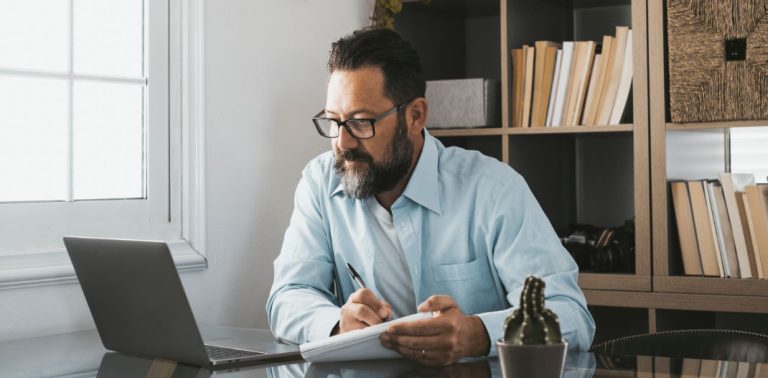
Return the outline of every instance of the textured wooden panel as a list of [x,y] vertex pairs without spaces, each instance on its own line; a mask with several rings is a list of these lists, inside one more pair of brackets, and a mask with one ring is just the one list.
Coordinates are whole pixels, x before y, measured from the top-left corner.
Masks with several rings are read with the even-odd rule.
[[[768,118],[768,0],[670,0],[667,3],[669,88],[671,122],[692,122],[761,119]],[[725,40],[746,38],[746,60],[725,60]]]

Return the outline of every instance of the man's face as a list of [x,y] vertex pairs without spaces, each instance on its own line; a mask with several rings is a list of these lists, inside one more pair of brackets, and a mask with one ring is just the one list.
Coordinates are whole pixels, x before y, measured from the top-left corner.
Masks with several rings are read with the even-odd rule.
[[[390,115],[375,122],[375,137],[359,140],[352,136],[345,128],[340,128],[339,137],[331,139],[335,158],[335,170],[341,179],[345,192],[354,198],[365,198],[392,189],[406,175],[411,164],[413,153],[413,144],[408,135],[408,128],[401,112]],[[397,105],[385,96],[383,89],[384,79],[382,71],[377,67],[364,67],[354,70],[337,70],[332,73],[329,81],[326,106],[326,117],[342,120],[353,118],[374,118]]]

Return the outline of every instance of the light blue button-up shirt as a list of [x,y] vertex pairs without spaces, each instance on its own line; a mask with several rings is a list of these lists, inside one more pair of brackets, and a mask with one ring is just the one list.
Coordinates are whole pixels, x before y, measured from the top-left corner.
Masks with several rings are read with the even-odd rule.
[[[594,324],[582,292],[577,285],[578,267],[561,244],[551,225],[522,177],[509,166],[477,152],[452,147],[448,148],[424,130],[425,142],[415,169],[404,191],[391,208],[396,231],[403,248],[412,280],[417,304],[436,294],[450,295],[465,314],[475,314],[482,320],[490,337],[491,354],[495,354],[495,341],[502,337],[504,320],[518,304],[524,281],[528,275],[535,275],[545,280],[546,306],[559,316],[562,333],[570,348],[586,350],[591,344],[594,333]],[[274,279],[267,305],[268,318],[273,334],[279,338],[299,343],[327,338],[340,318],[340,307],[357,288],[344,268],[347,262],[354,266],[372,291],[379,295],[373,273],[376,247],[369,237],[373,219],[364,202],[347,196],[334,170],[334,154],[329,151],[312,160],[306,167],[296,190],[294,209],[280,254],[274,262]]]

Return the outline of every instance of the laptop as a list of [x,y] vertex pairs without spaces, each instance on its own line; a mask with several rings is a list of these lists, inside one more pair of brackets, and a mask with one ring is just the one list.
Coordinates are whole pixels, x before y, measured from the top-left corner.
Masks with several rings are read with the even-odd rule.
[[301,358],[298,346],[276,342],[269,332],[264,332],[263,340],[249,341],[247,348],[230,348],[227,344],[243,344],[238,340],[217,339],[215,344],[204,344],[167,244],[163,242],[73,237],[64,237],[64,243],[74,268],[104,347],[110,350],[145,357],[166,359],[192,365],[208,367],[223,367],[253,362],[275,362]]

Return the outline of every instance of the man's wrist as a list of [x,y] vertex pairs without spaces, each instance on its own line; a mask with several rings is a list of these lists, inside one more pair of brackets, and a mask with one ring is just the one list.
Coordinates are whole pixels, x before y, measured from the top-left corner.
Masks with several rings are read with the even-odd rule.
[[468,317],[471,327],[471,337],[469,356],[487,356],[490,351],[490,337],[484,324],[480,318],[474,314]]

